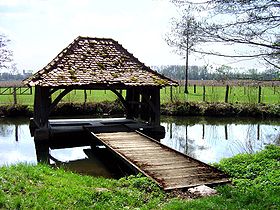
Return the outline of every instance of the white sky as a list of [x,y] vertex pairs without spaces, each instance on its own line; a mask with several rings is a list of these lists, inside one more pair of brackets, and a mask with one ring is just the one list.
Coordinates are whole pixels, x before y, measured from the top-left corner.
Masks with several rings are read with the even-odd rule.
[[[177,14],[175,7],[167,0],[0,0],[0,31],[9,36],[13,43],[11,47],[14,52],[14,58],[19,70],[24,69],[38,71],[46,65],[64,48],[69,44],[78,36],[113,38],[125,47],[128,51],[132,53],[142,62],[149,66],[156,65],[169,65],[174,64],[181,65],[185,64],[184,59],[172,52],[173,49],[168,46],[164,40],[164,36],[170,27],[170,19]],[[204,65],[205,59],[191,57],[190,61],[190,65]],[[219,58],[215,60],[211,59],[212,64],[225,64],[229,63]],[[209,63],[209,58],[206,63]]]

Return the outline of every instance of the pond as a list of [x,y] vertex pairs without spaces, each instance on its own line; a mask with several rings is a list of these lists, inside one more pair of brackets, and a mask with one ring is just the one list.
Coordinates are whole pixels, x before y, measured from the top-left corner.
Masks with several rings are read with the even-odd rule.
[[[161,142],[181,152],[207,163],[217,162],[224,158],[233,156],[239,153],[253,153],[264,148],[268,144],[280,144],[280,119],[259,120],[244,118],[215,118],[193,117],[162,117],[161,125],[165,127],[166,133],[165,137]],[[0,118],[0,165],[7,165],[24,162],[37,164],[37,160],[36,151],[33,139],[30,135],[29,130],[29,119],[25,118]],[[85,174],[108,177],[116,177],[106,166],[106,164],[102,161],[104,157],[100,159],[91,157],[90,146],[80,147],[50,150],[50,154],[57,160],[67,164],[70,169]]]

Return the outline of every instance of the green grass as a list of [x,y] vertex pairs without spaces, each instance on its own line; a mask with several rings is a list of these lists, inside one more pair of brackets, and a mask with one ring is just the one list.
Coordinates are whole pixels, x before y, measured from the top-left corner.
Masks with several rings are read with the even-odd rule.
[[280,146],[269,145],[266,149],[255,154],[240,154],[232,158],[222,160],[219,164],[214,164],[218,167],[229,174],[233,179],[233,185],[221,186],[217,188],[220,195],[196,200],[189,202],[182,200],[175,199],[170,201],[169,203],[165,205],[164,209],[255,209],[279,209],[280,203]]
[[[258,87],[235,86],[231,86],[229,93],[229,98],[228,103],[247,103],[251,104],[258,103]],[[184,87],[173,87],[172,90],[173,100],[176,101],[203,102],[203,86],[196,86],[196,93],[194,93],[194,89],[193,85],[188,87],[189,94],[184,94]],[[225,86],[205,86],[205,101],[210,102],[225,102],[225,94],[226,90]],[[262,87],[261,103],[268,104],[275,104],[280,103],[280,87]],[[170,102],[171,96],[170,87],[166,87],[161,90],[161,103],[166,103]]]
[[219,195],[191,200],[177,198],[165,193],[146,177],[136,176],[131,176],[117,180],[100,178],[78,175],[62,169],[53,169],[45,165],[39,165],[35,166],[22,164],[0,168],[0,209],[173,209],[270,209],[278,209],[280,202],[280,148],[277,146],[269,146],[262,151],[255,154],[248,154],[238,155],[232,158],[222,160],[217,166],[228,173],[233,179],[233,185],[229,185],[217,187]]
[[[258,102],[258,87],[232,86],[229,92],[229,103],[246,103],[253,104]],[[194,86],[189,86],[189,94],[184,94],[184,87],[172,87],[172,99],[176,101],[203,102],[203,86],[196,86],[196,93],[194,93]],[[108,90],[107,91],[103,90],[87,90],[87,102],[92,102],[113,101],[117,99],[117,96],[112,92]],[[268,104],[280,104],[280,87],[262,87],[261,103]],[[206,86],[205,89],[206,90],[205,101],[210,102],[225,102],[225,87],[221,86]],[[73,90],[62,99],[62,102],[75,103],[84,103],[84,90]],[[34,89],[33,91],[33,95],[18,95],[17,98],[18,103],[20,104],[32,106],[34,98]],[[171,101],[170,86],[165,88],[161,89],[161,103],[167,103]],[[0,95],[0,104],[13,104],[13,95]],[[122,92],[123,96],[125,97],[125,91]],[[56,96],[60,91],[59,91],[54,95]],[[4,89],[0,87],[0,91]]]

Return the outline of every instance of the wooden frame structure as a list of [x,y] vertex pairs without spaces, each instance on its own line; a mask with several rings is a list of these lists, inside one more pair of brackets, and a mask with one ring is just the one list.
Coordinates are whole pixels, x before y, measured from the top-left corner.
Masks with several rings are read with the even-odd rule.
[[[64,49],[44,68],[25,80],[24,83],[31,87],[35,85],[34,114],[33,127],[35,127],[34,136],[35,141],[47,140],[50,134],[49,117],[51,112],[63,97],[74,89],[93,90],[110,90],[116,94],[126,109],[126,115],[127,119],[133,119],[145,122],[155,127],[160,126],[160,88],[167,86],[176,86],[177,82],[157,73],[142,63],[118,43],[112,39],[82,37],[78,37],[68,46]],[[126,96],[124,97],[117,90],[126,90]],[[53,94],[62,89],[64,90],[55,98]]]

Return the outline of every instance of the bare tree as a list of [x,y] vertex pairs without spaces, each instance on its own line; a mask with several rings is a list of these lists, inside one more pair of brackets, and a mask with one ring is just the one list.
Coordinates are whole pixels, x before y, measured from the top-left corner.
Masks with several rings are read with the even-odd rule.
[[174,18],[172,21],[172,26],[170,31],[171,32],[166,35],[166,42],[167,42],[169,46],[175,47],[175,52],[182,56],[185,56],[186,65],[185,74],[185,88],[184,92],[188,95],[188,77],[189,59],[189,55],[194,46],[198,43],[199,43],[199,35],[198,37],[199,30],[199,26],[194,17],[192,13],[193,10],[192,10],[190,6],[185,12],[184,10],[184,14],[180,20]]
[[181,17],[175,25],[187,28],[187,27],[180,24],[186,22],[186,18],[185,14],[189,14],[191,9],[193,14],[195,14],[196,27],[196,36],[199,43],[209,44],[220,43],[228,45],[241,45],[240,50],[234,51],[228,54],[224,53],[220,50],[215,50],[205,47],[205,45],[197,45],[191,48],[191,51],[203,54],[212,55],[235,58],[256,58],[263,59],[274,67],[279,69],[279,62],[280,46],[279,42],[280,22],[280,0],[212,0],[196,3],[198,1],[172,0],[182,11]]
[[11,49],[10,51],[9,44],[11,40],[6,36],[7,35],[2,34],[0,34],[0,69],[7,68],[9,68],[11,65],[12,60],[13,62],[13,53]]

